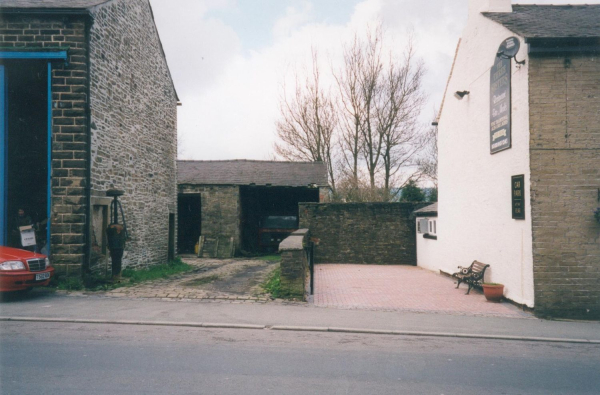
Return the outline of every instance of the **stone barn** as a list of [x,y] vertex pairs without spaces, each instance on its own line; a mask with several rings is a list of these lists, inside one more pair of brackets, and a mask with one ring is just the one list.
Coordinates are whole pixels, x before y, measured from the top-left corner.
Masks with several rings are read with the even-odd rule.
[[96,268],[108,269],[108,254],[105,235],[110,201],[105,192],[114,188],[126,192],[121,198],[129,236],[122,264],[132,266],[164,263],[175,252],[176,188],[176,122],[178,98],[174,87],[148,0],[1,0],[0,5],[0,185],[0,245],[13,244],[17,210],[23,208],[34,223],[39,223],[38,244],[51,255],[51,259],[58,272],[74,275]]
[[223,161],[178,161],[178,244],[180,252],[192,252],[201,235],[219,239],[222,245],[230,241],[234,253],[276,251],[279,241],[298,226],[298,202],[322,202],[329,197],[328,179],[325,164],[321,162],[290,162],[239,160],[225,160]]

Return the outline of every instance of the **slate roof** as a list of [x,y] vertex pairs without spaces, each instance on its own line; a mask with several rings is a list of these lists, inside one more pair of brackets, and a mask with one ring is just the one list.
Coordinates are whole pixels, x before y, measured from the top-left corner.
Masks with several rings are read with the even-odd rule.
[[592,5],[512,5],[513,13],[486,12],[482,14],[492,20],[503,25],[508,29],[525,38],[575,38],[600,37],[600,4]]
[[437,217],[438,209],[438,204],[437,202],[430,205],[424,207],[420,209],[414,211],[413,214],[418,217],[421,216],[436,215]]
[[54,8],[59,9],[87,9],[112,0],[0,0],[0,8],[23,8],[46,9],[50,9]]
[[179,160],[178,165],[178,184],[211,185],[247,185],[254,184],[258,186],[263,185],[297,187],[312,184],[319,186],[328,186],[327,170],[325,164],[321,162],[288,162],[240,160],[206,161],[191,161]]

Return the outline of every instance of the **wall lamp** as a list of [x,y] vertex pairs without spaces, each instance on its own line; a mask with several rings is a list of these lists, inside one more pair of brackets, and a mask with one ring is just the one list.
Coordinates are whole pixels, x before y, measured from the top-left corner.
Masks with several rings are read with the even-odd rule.
[[471,92],[467,91],[456,91],[454,94],[454,95],[458,100],[462,100],[462,99]]

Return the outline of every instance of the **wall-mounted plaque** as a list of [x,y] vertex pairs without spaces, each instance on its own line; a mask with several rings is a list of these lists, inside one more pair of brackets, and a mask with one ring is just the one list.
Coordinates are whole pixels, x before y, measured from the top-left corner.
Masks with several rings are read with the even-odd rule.
[[506,149],[511,148],[511,59],[503,55],[507,50],[506,46],[515,47],[514,41],[508,42],[510,40],[518,40],[512,37],[502,42],[497,54],[490,75],[490,152],[493,154]]
[[512,205],[512,219],[525,219],[525,202],[524,189],[524,175],[515,175],[517,176],[512,176],[511,181]]

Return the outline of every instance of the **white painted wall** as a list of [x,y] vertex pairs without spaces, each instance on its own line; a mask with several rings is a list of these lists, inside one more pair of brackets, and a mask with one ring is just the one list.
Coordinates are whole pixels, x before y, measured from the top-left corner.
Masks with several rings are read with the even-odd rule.
[[[423,238],[423,233],[416,233],[417,257],[417,266],[436,272],[440,270],[439,264],[440,260],[439,258],[441,253],[440,249],[440,245],[437,240]],[[435,220],[439,227],[439,219],[436,217],[430,216],[432,217],[425,217],[429,220]],[[415,222],[417,222],[424,217],[417,217]]]
[[[505,296],[516,302],[534,307],[532,251],[532,227],[529,191],[530,179],[529,159],[528,82],[528,65],[518,66],[512,61],[512,148],[493,155],[490,154],[489,131],[489,108],[490,72],[497,49],[503,40],[516,34],[473,11],[465,28],[439,122],[439,191],[437,240],[433,249],[425,251],[432,243],[421,245],[417,255],[426,256],[428,269],[454,272],[458,265],[469,265],[474,259],[492,265],[486,272],[486,281],[504,283]],[[525,174],[526,220],[513,220],[511,212],[511,176]],[[523,38],[519,37],[522,45],[517,60],[527,59],[527,50]],[[460,101],[454,97],[454,92],[466,90],[471,92]]]

